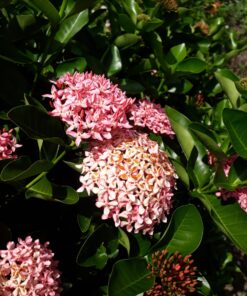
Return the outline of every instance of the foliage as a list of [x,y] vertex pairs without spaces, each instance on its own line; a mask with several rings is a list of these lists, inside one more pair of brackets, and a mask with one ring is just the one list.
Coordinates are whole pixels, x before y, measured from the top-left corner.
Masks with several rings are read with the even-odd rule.
[[[105,0],[83,1],[69,0],[57,1],[1,0],[0,5],[1,13],[0,22],[1,108],[0,116],[1,126],[9,129],[14,128],[18,141],[23,146],[17,150],[18,159],[0,161],[1,198],[0,203],[0,242],[2,249],[8,240],[30,235],[51,241],[62,272],[63,295],[78,295],[84,291],[90,291],[91,295],[135,295],[143,293],[152,286],[153,280],[146,269],[150,256],[154,251],[167,249],[173,253],[177,251],[185,256],[192,253],[199,271],[197,293],[204,295],[226,295],[225,284],[232,284],[234,275],[243,273],[234,254],[240,252],[247,253],[247,215],[235,200],[223,200],[216,197],[214,193],[222,189],[233,190],[247,185],[246,159],[247,155],[246,121],[247,101],[246,81],[227,68],[230,60],[247,49],[245,36],[238,37],[232,15],[229,24],[225,26],[225,19],[238,5],[231,1],[229,5],[223,2],[213,10],[216,1],[178,1],[177,9],[169,9],[168,1],[142,0]],[[155,229],[153,236],[129,233],[120,228],[116,228],[111,220],[101,221],[101,210],[95,207],[95,197],[78,192],[80,171],[77,165],[82,163],[87,142],[76,148],[73,138],[66,136],[64,124],[50,114],[49,99],[42,96],[50,93],[51,85],[49,80],[55,80],[64,73],[91,71],[98,74],[104,74],[130,96],[138,99],[147,98],[166,107],[166,112],[176,136],[172,139],[150,134],[150,138],[158,142],[160,146],[169,156],[178,176],[172,211],[168,218],[168,223],[160,223]],[[227,176],[224,171],[224,160],[234,154],[238,155]],[[207,159],[210,153],[216,160],[212,163]]]

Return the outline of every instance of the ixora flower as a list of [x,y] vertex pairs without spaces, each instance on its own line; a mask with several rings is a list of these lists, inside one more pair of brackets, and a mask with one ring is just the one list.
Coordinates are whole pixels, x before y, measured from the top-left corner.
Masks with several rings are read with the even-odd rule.
[[126,227],[127,231],[142,232],[152,235],[154,226],[162,221],[165,222],[172,206],[172,191],[175,186],[175,181],[176,175],[166,153],[160,150],[157,142],[150,140],[146,134],[140,134],[132,130],[125,130],[113,136],[111,140],[96,144],[87,152],[82,164],[82,175],[79,180],[82,184],[78,191],[86,190],[97,194],[96,206],[104,209],[102,219],[112,218],[115,222],[115,226]]
[[238,188],[233,191],[230,191],[223,188],[220,188],[220,189],[216,194],[217,197],[221,197],[224,200],[231,199],[229,198],[234,198],[239,204],[242,209],[246,212],[247,212],[247,187],[241,187],[243,188]]
[[77,146],[79,146],[82,140],[90,139],[94,139],[102,141],[105,139],[110,139],[112,136],[112,131],[117,128],[132,128],[127,119],[127,112],[134,102],[134,99],[128,98],[122,90],[116,85],[111,83],[110,80],[105,78],[104,75],[98,75],[86,72],[82,73],[75,72],[74,74],[67,73],[62,76],[56,81],[52,81],[54,85],[52,86],[51,93],[43,96],[52,98],[52,105],[54,110],[50,112],[51,115],[60,117],[62,121],[66,123],[67,127],[66,133],[74,138]]
[[198,283],[196,276],[197,267],[193,266],[193,260],[190,255],[184,257],[176,251],[174,254],[169,254],[168,250],[162,250],[156,252],[152,254],[152,262],[148,264],[148,268],[156,279],[155,285],[150,290],[145,293],[145,296],[174,296],[172,295],[181,296],[185,296],[191,293],[195,292],[195,287]]
[[164,110],[159,104],[155,104],[147,100],[140,100],[139,102],[133,105],[130,111],[131,117],[130,115],[130,120],[133,120],[135,126],[144,127],[148,128],[151,131],[157,134],[161,134],[166,135],[173,137],[174,133],[172,130],[170,122]]
[[17,144],[16,138],[12,135],[13,129],[10,129],[8,132],[7,130],[3,128],[4,129],[0,130],[0,160],[7,159],[14,159],[18,157],[15,154],[16,148],[18,148],[22,146],[23,145]]
[[13,242],[8,242],[6,250],[0,250],[0,296],[59,296],[61,291],[60,284],[60,273],[57,268],[58,263],[53,258],[54,255],[48,247],[49,243],[47,242],[43,245],[37,240],[33,241],[29,235],[25,240],[19,239],[17,245]]

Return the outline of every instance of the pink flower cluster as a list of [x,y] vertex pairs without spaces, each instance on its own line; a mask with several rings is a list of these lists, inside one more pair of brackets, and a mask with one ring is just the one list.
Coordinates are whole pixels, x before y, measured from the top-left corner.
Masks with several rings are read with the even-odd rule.
[[3,128],[4,129],[0,130],[0,160],[7,159],[13,159],[17,157],[14,153],[15,153],[16,148],[23,146],[19,144],[17,144],[16,138],[13,136],[12,131],[13,133],[13,129],[12,129],[8,131],[7,130]]
[[48,247],[49,243],[47,242],[43,245],[37,240],[33,241],[29,235],[25,240],[19,239],[17,245],[13,242],[8,242],[6,250],[0,250],[0,296],[59,296],[61,291],[60,284],[60,273],[57,268],[57,263],[53,258],[54,255]]
[[[218,192],[216,192],[216,196],[226,200],[230,198],[234,198],[239,204],[242,209],[247,212],[247,187],[242,187],[244,188],[238,188],[233,191],[230,191],[223,188],[220,188]],[[223,163],[222,163],[225,176],[228,177],[230,172],[231,167],[234,162],[237,159],[238,155],[236,154],[234,154],[224,160]]]
[[130,98],[116,85],[112,83],[102,75],[97,75],[90,73],[77,73],[71,74],[65,74],[53,83],[51,93],[45,96],[51,98],[53,110],[49,113],[53,116],[58,116],[66,125],[66,133],[74,139],[77,146],[86,140],[91,144],[90,149],[85,153],[85,157],[81,166],[82,172],[80,179],[82,185],[78,191],[87,190],[90,195],[91,191],[97,195],[96,206],[103,209],[102,219],[112,218],[117,226],[126,227],[127,231],[141,232],[152,234],[155,225],[162,221],[166,222],[172,203],[171,199],[173,195],[172,190],[175,185],[176,174],[165,152],[160,150],[157,143],[150,140],[146,134],[138,133],[135,129],[147,128],[155,133],[163,134],[172,137],[174,134],[165,111],[158,105],[145,100],[136,103],[134,99]]
[[155,104],[147,100],[143,100],[138,103],[139,104],[134,104],[132,107],[130,112],[131,114],[130,120],[133,120],[135,126],[145,127],[149,129],[151,131],[157,134],[163,134],[172,137],[174,136],[174,132],[172,130],[170,122],[164,110],[159,104]]
[[86,72],[81,74],[76,72],[75,74],[65,74],[55,81],[51,91],[51,95],[44,95],[47,97],[51,97],[53,100],[53,105],[54,109],[50,114],[54,116],[59,116],[68,126],[66,133],[76,139],[76,145],[79,146],[82,140],[89,139],[94,139],[102,141],[104,139],[110,139],[112,130],[119,128],[131,128],[126,115],[126,114],[135,100],[126,97],[125,93],[103,76]]
[[159,105],[152,103],[147,100],[143,100],[135,105],[135,99],[129,98],[126,95],[117,85],[112,83],[102,75],[98,75],[86,72],[81,74],[77,72],[73,74],[68,73],[63,75],[56,81],[52,81],[53,85],[50,94],[43,95],[52,99],[52,106],[54,109],[49,113],[53,116],[60,117],[63,122],[65,122],[67,127],[66,132],[69,136],[73,137],[77,146],[84,140],[97,140],[101,141],[112,138],[112,133],[118,129],[130,129],[134,126],[139,127],[144,127],[148,128],[155,133],[165,134],[171,136],[174,134],[169,121],[164,111]]
[[98,143],[93,146],[91,150],[86,152],[86,156],[83,161],[82,168],[82,175],[80,178],[82,185],[79,191],[86,190],[97,194],[96,206],[104,209],[102,219],[113,218],[116,227],[126,227],[127,231],[133,231],[137,233],[141,231],[145,234],[152,234],[155,225],[161,221],[166,222],[172,203],[171,199],[173,195],[172,191],[175,186],[175,180],[176,176],[173,168],[165,152],[161,151],[158,146],[157,142],[150,140],[146,134],[142,134],[129,130],[118,134],[104,143]]

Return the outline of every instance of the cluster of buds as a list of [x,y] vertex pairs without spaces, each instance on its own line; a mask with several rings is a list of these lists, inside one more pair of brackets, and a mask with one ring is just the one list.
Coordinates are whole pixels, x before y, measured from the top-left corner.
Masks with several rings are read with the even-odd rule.
[[146,296],[172,296],[174,295],[185,296],[191,293],[195,292],[195,288],[198,283],[196,272],[198,268],[192,265],[194,261],[191,257],[191,255],[183,256],[177,252],[173,254],[169,254],[168,250],[161,250],[152,254],[152,262],[148,264],[148,269],[156,279],[155,284],[150,290],[145,293]]
[[96,75],[88,72],[82,73],[75,72],[74,74],[65,74],[52,84],[51,94],[44,95],[52,99],[51,105],[53,109],[49,114],[60,118],[66,125],[66,133],[74,139],[78,147],[83,140],[89,142],[89,150],[85,152],[85,157],[81,166],[81,176],[80,181],[82,185],[78,191],[86,190],[90,193],[97,194],[96,206],[103,209],[102,219],[113,219],[116,227],[124,227],[129,231],[140,232],[152,234],[155,225],[161,221],[165,222],[172,206],[172,191],[175,186],[175,173],[166,153],[159,149],[157,142],[150,140],[144,131],[148,130],[156,134],[165,135],[172,138],[174,136],[169,119],[161,106],[145,99],[139,101],[128,97],[122,90],[103,75]]
[[29,235],[25,240],[19,239],[17,245],[13,242],[8,242],[6,250],[0,250],[0,296],[59,296],[61,291],[60,284],[60,273],[57,268],[58,262],[53,259],[54,253],[48,248],[49,242],[42,244],[37,240],[33,241]]
[[22,146],[23,145],[17,144],[16,138],[13,135],[13,129],[10,129],[8,132],[7,130],[3,128],[4,129],[0,130],[0,160],[7,159],[14,159],[17,157],[15,153],[17,147],[18,148]]

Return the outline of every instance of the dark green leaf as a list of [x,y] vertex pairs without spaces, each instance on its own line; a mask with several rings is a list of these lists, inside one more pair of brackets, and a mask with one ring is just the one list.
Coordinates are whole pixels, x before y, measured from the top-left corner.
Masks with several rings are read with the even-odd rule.
[[80,12],[67,18],[61,23],[59,28],[55,36],[55,40],[61,43],[61,44],[65,44],[77,33],[88,23],[88,11],[87,9],[85,10]]
[[196,58],[190,57],[192,58],[189,58],[180,62],[176,67],[176,71],[181,72],[186,72],[196,74],[200,73],[206,69],[206,62],[203,61],[197,58]]
[[75,58],[68,60],[65,61],[57,66],[56,71],[56,76],[58,77],[62,75],[67,72],[74,73],[75,71],[82,72],[84,71],[87,65],[86,59],[82,57],[78,57],[80,58]]
[[83,233],[87,232],[89,228],[91,223],[91,219],[93,218],[89,217],[88,217],[84,215],[78,214],[77,217],[77,219],[80,229]]
[[131,95],[136,94],[140,94],[143,90],[144,92],[144,86],[138,82],[133,80],[127,79],[122,79],[119,84],[120,84],[121,89],[124,91],[126,91],[126,93]]
[[59,14],[57,10],[50,1],[46,0],[22,0],[32,7],[34,7],[37,9],[41,10],[44,15],[49,19],[51,23],[55,24],[59,22],[60,19]]
[[39,174],[43,172],[48,172],[53,166],[54,165],[50,162],[45,160],[38,160],[32,163],[30,159],[29,158],[24,156],[10,162],[4,167],[1,173],[1,180],[10,182],[11,181],[17,181],[25,179]]
[[50,116],[36,107],[31,105],[23,105],[15,107],[9,111],[8,115],[9,119],[22,129],[28,136],[34,139],[42,139],[57,143],[64,144],[65,135],[64,130],[60,122],[55,118]]
[[126,33],[124,34],[119,36],[115,39],[114,44],[118,47],[123,49],[132,46],[137,43],[137,42],[141,40],[141,37],[135,34],[131,33]]
[[130,242],[127,234],[120,228],[118,228],[119,234],[119,244],[120,244],[127,250],[128,256],[130,252]]
[[111,76],[119,72],[122,68],[122,63],[120,54],[117,46],[113,45],[112,45],[110,49],[110,55],[108,59],[109,59],[109,66],[107,68],[107,76]]
[[147,263],[145,259],[141,258],[133,258],[129,259],[120,260],[114,264],[112,271],[110,275],[108,287],[108,296],[134,296],[145,291],[149,289],[153,286],[154,282],[154,278],[150,276],[150,271],[147,270]]
[[183,165],[179,162],[176,160],[172,160],[172,163],[175,169],[176,173],[181,180],[186,186],[188,189],[190,185],[190,183],[189,177],[187,171]]
[[227,71],[222,70],[220,71],[215,72],[215,76],[217,80],[218,80],[220,84],[222,89],[226,94],[233,106],[235,107],[237,106],[237,102],[240,95],[239,92],[238,92],[234,82],[234,76],[230,74],[232,73]]
[[74,204],[78,202],[79,198],[77,193],[72,187],[68,186],[63,186],[52,183],[44,176],[43,178],[39,180],[39,181],[29,188],[27,190],[25,194],[26,198],[28,199],[33,197],[43,199],[49,201],[53,201],[60,202],[66,204]]
[[126,14],[120,14],[122,13],[118,14],[119,24],[120,22],[120,24],[127,33],[134,33],[135,31],[135,26],[130,17]]
[[188,204],[180,207],[176,209],[172,216],[171,220],[165,232],[162,236],[160,240],[151,248],[151,252],[160,249],[168,249],[172,253],[177,251],[184,255],[187,255],[193,252],[197,249],[201,242],[203,234],[203,225],[200,213],[194,205]]
[[207,128],[203,125],[199,123],[191,123],[189,127],[196,135],[207,148],[216,155],[219,160],[221,160],[225,158],[226,156],[224,152],[222,150],[217,143],[217,141],[212,131]]
[[[105,247],[111,241],[115,239],[117,239],[117,232],[106,224],[101,224],[100,226],[95,229],[95,230],[87,239],[83,244],[78,253],[77,258],[77,263],[82,266],[88,266],[88,261],[87,263],[88,258],[92,257],[96,254],[97,250],[103,243]],[[95,265],[95,261],[91,261],[92,265],[91,266]]]
[[164,22],[163,20],[156,18],[152,18],[151,20],[145,21],[145,22],[142,27],[142,30],[145,32],[149,32],[153,31],[162,25]]
[[185,43],[181,43],[171,48],[168,53],[166,57],[166,59],[168,62],[168,63],[172,65],[173,64],[178,63],[183,61],[187,54],[186,46]]
[[220,199],[214,195],[210,195],[196,192],[194,192],[194,196],[198,196],[208,210],[213,220],[217,225],[232,241],[239,249],[246,253],[247,253],[247,217],[246,213],[242,210],[237,202],[230,204],[222,204]]
[[225,109],[223,112],[223,120],[228,132],[233,146],[235,150],[241,157],[246,158],[247,158],[247,139],[246,132],[247,114],[246,112],[237,110]]

